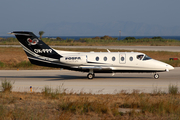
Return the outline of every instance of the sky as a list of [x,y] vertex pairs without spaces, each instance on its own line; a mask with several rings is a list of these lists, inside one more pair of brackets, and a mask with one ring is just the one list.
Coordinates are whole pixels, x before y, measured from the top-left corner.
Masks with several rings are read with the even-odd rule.
[[[97,26],[101,24],[103,25],[107,24],[113,29],[110,23],[114,23],[123,21],[124,22],[132,23],[137,24],[145,24],[150,25],[157,26],[168,29],[173,27],[180,28],[180,0],[0,0],[0,36],[4,36],[9,32],[17,30],[24,31],[31,31],[37,34],[41,30],[45,31],[45,35],[61,35],[54,31],[61,30],[60,27],[62,28],[63,35],[69,35],[69,36],[73,35],[82,36],[94,35],[93,30],[98,28],[94,27],[93,29],[92,25]],[[80,32],[74,32],[68,27],[76,23],[80,23],[78,24],[82,29],[78,30],[78,25],[75,30]],[[70,25],[60,26],[58,29],[52,26],[48,30],[49,25],[54,24],[54,26],[59,25],[65,23]],[[88,24],[90,25],[92,30],[86,32],[85,34],[83,31],[89,28]],[[101,26],[98,30],[105,29]],[[102,32],[98,34],[108,34]],[[132,33],[127,31],[128,35]],[[141,35],[140,31],[137,35]],[[67,30],[64,30],[65,34],[63,31],[66,27]],[[82,26],[80,25],[84,25],[84,29]]]

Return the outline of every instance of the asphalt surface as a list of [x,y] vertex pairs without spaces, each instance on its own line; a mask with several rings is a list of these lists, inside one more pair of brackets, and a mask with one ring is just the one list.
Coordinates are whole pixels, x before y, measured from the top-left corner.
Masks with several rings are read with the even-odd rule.
[[[53,48],[87,48],[102,49],[110,49],[125,50],[135,50],[150,51],[167,51],[176,52],[180,52],[180,46],[50,46]],[[0,45],[0,47],[22,47],[19,45]]]
[[168,87],[170,84],[179,86],[180,88],[180,82],[179,84],[180,78],[180,67],[176,67],[175,69],[169,72],[167,72],[159,73],[160,77],[159,79],[155,79],[153,78],[153,74],[149,73],[118,73],[113,76],[111,75],[113,74],[96,74],[95,78],[91,80],[87,79],[87,73],[83,73],[79,72],[64,70],[9,70],[0,70],[0,80],[9,80],[14,83],[13,91],[18,91],[22,92],[26,91],[26,92],[30,91],[30,86],[32,86],[34,92],[42,92],[42,89],[44,89],[46,85],[55,89],[60,87],[66,89],[66,93],[71,92],[81,93],[79,92],[98,94],[114,94],[119,92],[123,90],[130,93],[134,91],[135,90],[137,90],[141,92],[151,93],[155,91],[162,91],[166,92],[168,91]]

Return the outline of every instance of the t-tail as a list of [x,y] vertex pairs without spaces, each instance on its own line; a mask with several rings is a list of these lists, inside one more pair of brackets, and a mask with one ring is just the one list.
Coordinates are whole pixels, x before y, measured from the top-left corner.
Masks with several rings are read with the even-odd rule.
[[14,31],[9,34],[11,34],[15,35],[18,40],[23,48],[28,57],[28,58],[32,64],[34,64],[43,66],[54,67],[60,67],[57,64],[62,56],[60,55],[54,50],[46,44],[35,35],[31,32],[18,31]]

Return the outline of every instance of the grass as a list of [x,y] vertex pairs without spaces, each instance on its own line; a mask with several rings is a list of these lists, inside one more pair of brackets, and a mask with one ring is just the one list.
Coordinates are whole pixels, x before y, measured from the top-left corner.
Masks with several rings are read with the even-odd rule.
[[21,62],[14,65],[13,67],[19,68],[23,67],[24,68],[28,68],[33,66],[33,64],[32,64],[28,61],[21,61]]
[[77,112],[81,114],[86,114],[92,112],[96,113],[97,114],[107,114],[109,109],[108,105],[109,104],[105,102],[103,103],[97,102],[95,101],[91,102],[87,99],[89,99],[88,97],[84,97],[79,101],[70,102],[72,101],[63,100],[61,103],[58,104],[58,109],[62,110],[60,111],[66,112],[77,113]]
[[53,98],[54,99],[60,96],[63,96],[65,94],[65,90],[63,86],[63,84],[61,85],[54,90],[55,89],[53,89],[49,86],[45,86],[43,90],[42,91],[43,94],[47,97]]
[[5,67],[5,64],[4,63],[0,61],[0,67],[3,68]]
[[[180,119],[180,95],[178,92],[178,86],[170,84],[169,87],[169,91],[166,95],[164,91],[156,93],[145,93],[138,91],[140,90],[135,90],[131,93],[121,92],[114,94],[99,94],[83,93],[79,94],[75,93],[66,93],[63,84],[55,89],[53,89],[49,86],[45,86],[42,93],[37,93],[33,92],[29,93],[24,92],[12,92],[7,94],[7,92],[0,92],[0,119],[44,119],[104,119],[123,119],[121,120],[130,119]],[[11,83],[6,80],[0,82],[4,84]],[[119,109],[130,109],[130,111],[124,112]]]
[[4,80],[1,82],[2,92],[11,92],[12,88],[14,83],[5,79],[6,80]]
[[[96,95],[88,94],[82,94],[80,95],[75,93],[73,94],[64,94],[62,97],[59,92],[56,97],[51,97],[51,91],[48,97],[43,93],[27,93],[13,92],[8,94],[6,93],[0,93],[0,118],[3,119],[123,119],[121,120],[128,119],[179,119],[180,111],[180,94],[176,94],[176,96],[169,94],[164,94],[142,93],[138,92],[128,93],[106,94],[100,94]],[[130,109],[130,111],[126,112],[120,111],[119,108]],[[140,111],[136,112],[137,108]]]
[[170,84],[169,87],[168,92],[170,93],[168,94],[177,95],[178,93],[178,87],[179,86]]
[[152,94],[161,95],[159,94],[164,94],[166,93],[162,91],[161,88],[156,87],[158,86],[153,86],[154,90],[153,88]]
[[175,61],[167,60],[163,60],[161,61],[169,64],[175,67],[180,67],[180,60],[173,60]]

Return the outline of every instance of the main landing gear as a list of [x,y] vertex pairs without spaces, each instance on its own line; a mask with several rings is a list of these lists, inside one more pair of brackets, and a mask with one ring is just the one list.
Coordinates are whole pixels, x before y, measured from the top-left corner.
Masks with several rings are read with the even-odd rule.
[[89,73],[87,76],[88,79],[93,79],[95,76],[95,74],[93,73]]
[[93,71],[93,69],[90,69],[89,74],[87,76],[88,79],[92,79],[96,76],[95,75]]
[[159,74],[156,74],[155,72],[154,77],[156,79],[160,78],[159,77]]

